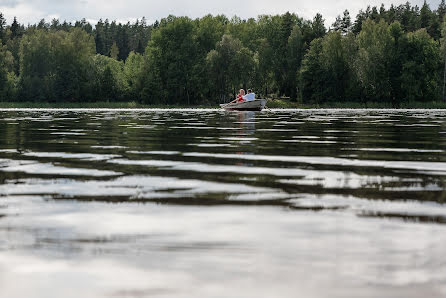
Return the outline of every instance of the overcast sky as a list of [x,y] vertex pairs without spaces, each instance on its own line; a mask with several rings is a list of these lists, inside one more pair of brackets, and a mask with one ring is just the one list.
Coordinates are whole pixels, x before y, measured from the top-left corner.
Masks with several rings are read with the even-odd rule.
[[[391,3],[398,5],[406,2],[406,0],[339,0],[335,1],[323,0],[226,0],[197,0],[193,1],[175,0],[47,0],[0,0],[0,10],[7,19],[9,24],[16,15],[20,23],[31,24],[37,23],[42,17],[49,21],[53,18],[70,21],[78,20],[85,18],[91,22],[96,22],[99,18],[123,21],[133,21],[138,18],[145,16],[149,23],[172,14],[179,16],[200,17],[209,13],[216,14],[224,14],[230,17],[236,15],[243,18],[256,17],[261,14],[279,14],[289,11],[310,20],[317,12],[321,13],[326,20],[326,27],[330,26],[336,16],[342,13],[344,9],[348,9],[354,19],[359,9],[365,9],[367,5],[378,6],[383,2],[387,9]],[[431,9],[436,9],[440,0],[428,0]],[[412,0],[412,4],[422,6],[423,0]]]

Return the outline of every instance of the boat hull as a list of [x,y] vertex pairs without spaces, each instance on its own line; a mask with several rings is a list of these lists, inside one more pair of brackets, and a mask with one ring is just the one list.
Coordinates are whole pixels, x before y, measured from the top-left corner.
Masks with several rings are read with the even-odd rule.
[[266,100],[264,99],[256,99],[256,100],[240,102],[236,102],[227,104],[224,104],[220,105],[222,109],[233,111],[262,111],[266,104]]

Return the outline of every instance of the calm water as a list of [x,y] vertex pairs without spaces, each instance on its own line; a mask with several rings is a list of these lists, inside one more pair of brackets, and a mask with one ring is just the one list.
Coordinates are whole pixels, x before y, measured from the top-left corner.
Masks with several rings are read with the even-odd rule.
[[446,111],[338,110],[277,110],[261,112],[230,113],[216,110],[39,110],[0,110],[0,297],[79,298],[122,297],[446,297],[446,191]]

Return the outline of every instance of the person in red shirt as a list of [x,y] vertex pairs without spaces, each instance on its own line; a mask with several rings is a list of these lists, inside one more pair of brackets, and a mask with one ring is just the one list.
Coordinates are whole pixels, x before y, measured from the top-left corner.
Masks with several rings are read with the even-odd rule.
[[244,89],[240,89],[239,93],[236,98],[237,103],[238,102],[242,102],[244,101],[243,96],[245,96],[245,92]]

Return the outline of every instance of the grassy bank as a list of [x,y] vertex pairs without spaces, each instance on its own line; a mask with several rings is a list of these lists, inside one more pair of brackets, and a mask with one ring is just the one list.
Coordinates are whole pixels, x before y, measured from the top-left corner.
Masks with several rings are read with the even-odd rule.
[[[303,104],[284,99],[274,99],[267,102],[267,107],[271,109],[323,109],[327,108],[350,109],[365,109],[369,108],[378,109],[388,109],[392,108],[409,109],[446,109],[446,102],[406,102],[402,103],[398,106],[394,106],[390,103],[370,102],[365,103],[357,102],[330,102],[322,104]],[[118,109],[133,109],[156,108],[162,108],[166,109],[171,108],[219,108],[219,105],[193,105],[189,106],[183,105],[155,105],[141,104],[134,101],[126,102],[107,102],[86,102],[82,103],[70,102],[0,102],[0,108],[6,109],[36,108],[47,109],[53,108],[68,109],[86,108],[89,109],[101,108]]]

